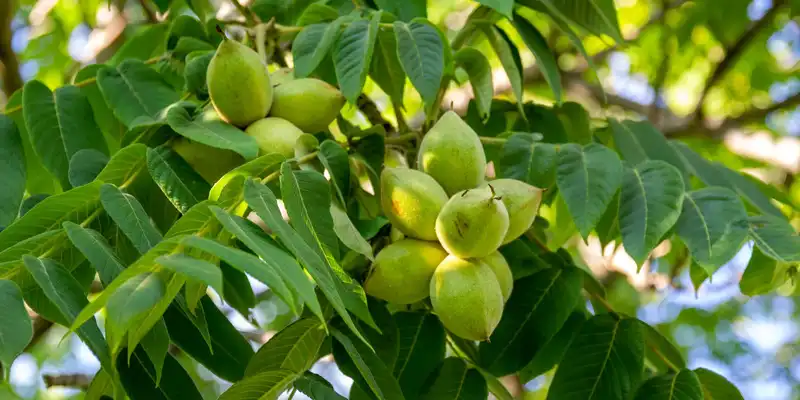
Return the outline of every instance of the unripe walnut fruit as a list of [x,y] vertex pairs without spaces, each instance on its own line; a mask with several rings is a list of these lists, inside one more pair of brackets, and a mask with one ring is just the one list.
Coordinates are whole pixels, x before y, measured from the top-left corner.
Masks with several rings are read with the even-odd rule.
[[482,186],[488,187],[490,183],[496,193],[502,200],[508,212],[510,223],[508,231],[503,241],[503,244],[509,243],[519,237],[530,228],[537,214],[541,200],[542,191],[540,189],[521,181],[513,179],[496,179]]
[[270,110],[272,104],[273,92],[267,68],[260,56],[250,48],[233,40],[226,39],[221,42],[209,64],[207,72],[207,85],[212,104],[218,113],[225,121],[240,127],[246,127],[255,121],[265,117]]
[[336,117],[345,103],[345,99],[339,90],[324,81],[311,78],[304,78],[285,81],[281,84],[274,87],[273,104],[270,112],[270,116],[282,118],[291,122],[306,133],[313,133],[324,131]]
[[504,301],[504,302],[508,301],[513,288],[513,275],[509,265],[503,255],[499,251],[495,251],[487,256],[479,259],[492,269],[497,279],[500,286]]
[[476,259],[466,260],[450,255],[439,264],[430,283],[430,296],[433,309],[445,327],[454,334],[467,340],[483,341],[489,338],[501,319],[504,305],[502,291],[493,271],[485,263]]
[[381,174],[380,194],[382,210],[392,225],[409,237],[432,241],[437,239],[436,228],[436,218],[442,208],[447,201],[447,196],[444,190],[433,178],[422,172],[406,168],[385,168]]
[[448,254],[437,243],[413,239],[402,239],[384,248],[378,253],[372,266],[370,274],[364,284],[365,292],[371,296],[396,304],[411,304],[425,299],[429,294],[429,285],[435,269]]
[[425,135],[420,145],[417,161],[417,168],[430,175],[440,183],[449,196],[459,191],[474,188],[483,182],[487,163],[479,136],[454,111],[447,111]]
[[303,135],[303,132],[290,122],[280,118],[268,117],[259,120],[248,126],[245,132],[256,140],[260,149],[260,154],[278,153],[288,158],[294,157],[294,150],[297,139]]
[[214,183],[229,171],[241,165],[245,161],[241,155],[230,150],[220,149],[216,148],[192,141],[186,138],[180,137],[173,140],[171,147],[177,153],[203,178],[210,183]]
[[501,244],[507,232],[509,225],[509,216],[504,204],[489,187],[485,187],[459,192],[452,196],[444,206],[436,219],[435,227],[438,240],[449,253],[461,258],[485,257],[495,251]]

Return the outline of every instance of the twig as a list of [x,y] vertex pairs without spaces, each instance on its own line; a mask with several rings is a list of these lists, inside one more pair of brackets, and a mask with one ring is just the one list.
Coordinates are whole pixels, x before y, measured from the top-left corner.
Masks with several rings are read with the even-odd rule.
[[706,97],[710,91],[728,71],[732,67],[734,66],[747,47],[758,34],[764,29],[770,25],[780,9],[787,3],[787,0],[775,0],[772,7],[769,10],[762,18],[755,22],[726,50],[725,55],[721,61],[714,69],[706,83],[700,95],[696,106],[695,115],[695,120],[701,122],[705,119],[705,114],[703,107]]
[[373,100],[364,94],[362,93],[358,98],[356,104],[359,109],[372,125],[381,125],[389,132],[393,131],[394,127],[382,116],[381,112]]
[[19,69],[19,62],[13,50],[11,43],[12,36],[11,25],[13,14],[16,4],[16,0],[5,0],[0,7],[0,61],[2,72],[3,88],[7,98],[11,96],[15,91],[22,87],[23,83]]
[[49,388],[55,386],[69,387],[83,389],[87,389],[92,381],[92,377],[88,375],[82,374],[49,375],[45,374],[43,378],[46,387]]
[[159,21],[158,15],[157,15],[156,11],[152,9],[151,5],[149,4],[148,0],[139,0],[139,2],[144,11],[145,14],[150,23],[158,23]]
[[237,10],[246,19],[248,26],[257,26],[258,22],[256,18],[250,9],[244,6],[237,0],[231,0],[231,2]]

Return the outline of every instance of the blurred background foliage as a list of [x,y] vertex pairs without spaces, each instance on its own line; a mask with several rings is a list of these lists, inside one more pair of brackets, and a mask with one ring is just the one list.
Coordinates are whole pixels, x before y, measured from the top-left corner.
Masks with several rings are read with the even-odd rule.
[[[580,36],[590,58],[586,60],[569,38],[542,15],[528,15],[545,37],[557,59],[567,99],[582,104],[594,116],[647,117],[670,138],[681,138],[702,155],[748,174],[787,193],[796,204],[800,202],[800,76],[800,0],[614,0],[625,44],[596,36]],[[614,308],[635,315],[659,328],[683,350],[692,368],[707,367],[733,380],[747,399],[800,399],[800,297],[769,294],[752,298],[742,295],[739,284],[753,248],[748,243],[735,258],[704,282],[693,279],[682,244],[664,243],[653,260],[638,272],[632,260],[613,243],[602,247],[597,237],[585,243],[575,237],[573,228],[558,225],[558,204],[542,210],[551,222],[551,242],[565,242],[606,285]],[[243,20],[230,1],[213,0],[0,0],[0,63],[2,88],[0,106],[26,81],[37,78],[52,88],[72,82],[76,73],[87,64],[108,62],[115,57],[147,58],[163,52],[169,24],[153,27],[177,14],[192,14],[186,2],[224,22]],[[83,398],[79,389],[100,365],[75,336],[61,342],[63,327],[39,326],[39,338],[9,370],[11,384],[0,388],[0,399],[23,397],[37,399]],[[255,287],[260,293],[254,326],[232,310],[224,309],[254,343],[262,342],[289,322],[288,308],[262,287]],[[477,3],[465,0],[429,0],[428,18],[452,38]],[[519,46],[525,71],[525,99],[552,104],[553,95],[521,37],[510,36]],[[289,25],[308,0],[254,0],[251,4],[258,14],[281,13],[280,24]],[[209,398],[214,398],[226,385],[184,357],[180,358],[195,375]],[[443,102],[470,116],[470,85],[453,86]],[[329,360],[322,360],[313,370],[330,378],[343,394],[350,383]],[[495,58],[494,86],[498,97],[510,96],[510,84]],[[405,112],[411,123],[421,107],[418,95],[406,84]],[[544,398],[547,375],[524,383],[530,399]],[[386,96],[369,81],[367,89],[389,120],[394,116]],[[796,275],[788,272],[782,294],[797,294]],[[488,43],[477,41],[474,46],[488,55],[493,53]],[[352,7],[355,2],[332,0],[337,7]],[[800,217],[796,211],[791,223],[800,227]],[[491,131],[492,119],[482,129]],[[345,112],[356,115],[354,107]]]

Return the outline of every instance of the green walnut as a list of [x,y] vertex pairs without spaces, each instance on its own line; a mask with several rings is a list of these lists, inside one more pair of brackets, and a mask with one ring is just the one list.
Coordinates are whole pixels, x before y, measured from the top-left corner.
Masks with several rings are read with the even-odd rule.
[[288,158],[294,157],[295,142],[303,135],[303,131],[288,121],[280,118],[272,117],[267,117],[259,120],[248,126],[245,132],[256,140],[260,149],[260,154],[278,153]]
[[435,269],[448,256],[438,243],[411,239],[403,239],[387,246],[378,253],[373,263],[371,271],[364,285],[366,293],[379,299],[398,304],[413,304],[428,297],[430,281]]
[[430,282],[430,297],[434,311],[447,329],[454,334],[467,340],[483,341],[489,338],[501,319],[504,303],[501,288],[491,268],[481,261],[476,259],[466,260],[450,255],[438,265]]
[[398,150],[394,149],[386,149],[384,157],[384,166],[388,168],[408,168],[409,166],[406,157],[404,153]]
[[509,225],[509,215],[504,204],[489,186],[460,192],[452,196],[444,206],[436,219],[435,226],[437,237],[444,248],[451,254],[461,258],[485,257],[498,249],[507,233]]
[[192,141],[183,137],[178,137],[171,145],[173,150],[177,153],[204,179],[212,184],[228,172],[244,163],[243,157],[237,153],[229,150],[221,149],[216,148]]
[[437,239],[436,228],[436,218],[442,208],[448,200],[444,189],[431,177],[423,172],[406,168],[385,168],[381,174],[380,193],[382,210],[393,226],[409,237],[432,241]]
[[285,81],[274,88],[273,104],[269,116],[283,118],[291,122],[305,132],[312,133],[324,131],[336,117],[345,103],[345,99],[339,90],[324,81],[311,78],[305,78]]
[[507,234],[503,241],[503,244],[509,243],[519,237],[530,228],[537,214],[541,200],[542,194],[541,190],[533,186],[521,181],[513,179],[496,179],[482,186],[491,185],[506,207],[509,215],[510,223]]
[[277,86],[295,79],[293,70],[290,68],[282,68],[275,71],[270,74],[270,80],[273,87]]
[[484,181],[486,166],[486,158],[478,135],[453,111],[447,111],[425,135],[420,145],[417,161],[417,168],[430,175],[439,182],[449,195],[463,190],[475,188]]
[[212,104],[222,118],[229,123],[241,127],[245,127],[267,115],[273,102],[273,90],[271,85],[267,68],[260,56],[250,48],[234,40],[224,39],[218,47],[208,66],[207,75],[207,87]]
[[495,251],[487,256],[479,259],[491,268],[495,275],[500,286],[504,301],[505,302],[509,300],[513,287],[513,275],[509,265],[503,255],[499,251]]

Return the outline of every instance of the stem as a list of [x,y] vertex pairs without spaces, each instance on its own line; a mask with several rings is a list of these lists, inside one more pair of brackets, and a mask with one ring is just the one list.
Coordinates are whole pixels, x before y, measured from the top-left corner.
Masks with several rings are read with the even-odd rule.
[[482,144],[491,145],[503,145],[506,143],[507,139],[503,138],[491,137],[486,137],[482,136],[481,135],[480,140]]
[[388,137],[385,138],[384,141],[385,144],[403,144],[417,138],[417,134],[412,132],[413,133],[408,133],[400,135]]
[[268,63],[268,60],[266,48],[266,32],[268,28],[268,24],[259,24],[255,29],[255,38],[257,51],[261,59],[266,63]]
[[[298,164],[303,164],[308,162],[314,159],[318,156],[319,151],[315,151],[295,159]],[[280,169],[270,174],[260,181],[264,184],[271,182],[278,178],[280,175]]]
[[250,10],[242,5],[238,0],[230,0],[239,13],[243,15],[247,22],[249,26],[254,26],[258,24],[254,16]]

